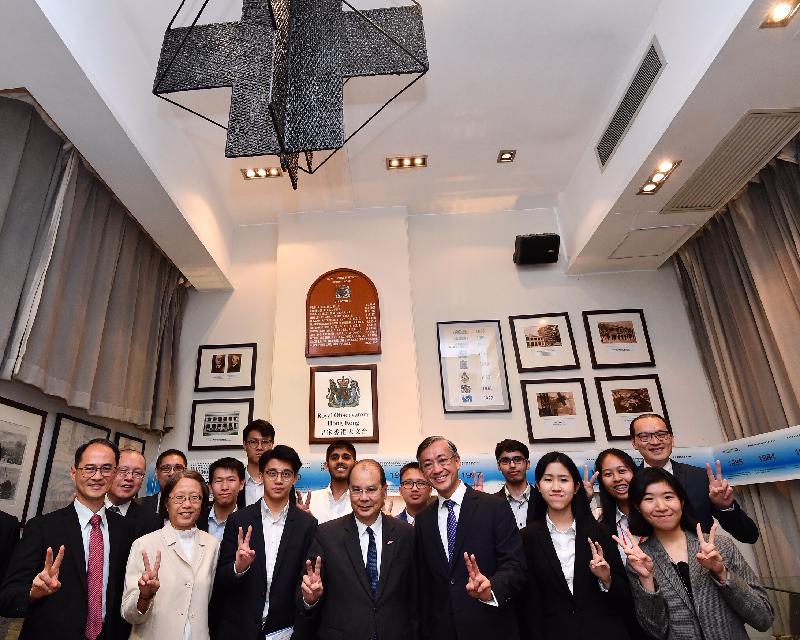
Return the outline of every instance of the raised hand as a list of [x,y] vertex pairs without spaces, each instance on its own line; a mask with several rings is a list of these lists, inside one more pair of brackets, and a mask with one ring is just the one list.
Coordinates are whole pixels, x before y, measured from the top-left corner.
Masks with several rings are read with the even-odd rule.
[[29,594],[30,601],[36,600],[51,595],[56,592],[61,588],[61,584],[58,578],[60,569],[65,553],[65,546],[61,545],[58,553],[54,560],[52,547],[48,547],[46,551],[44,569],[34,577]]
[[720,582],[724,582],[726,569],[722,558],[718,550],[715,545],[715,535],[718,523],[714,522],[710,530],[708,541],[705,540],[700,524],[697,524],[697,534],[700,550],[696,555],[698,563],[717,577]]
[[310,560],[306,560],[306,574],[302,577],[301,589],[304,602],[309,605],[314,605],[322,597],[323,591],[323,585],[321,575],[321,567],[322,561],[321,557],[317,556],[315,564],[313,568]]
[[310,513],[310,507],[311,493],[312,492],[308,491],[304,502],[302,495],[298,489],[296,492],[297,501],[296,506],[302,510]]
[[602,582],[606,589],[610,588],[611,580],[611,573],[610,566],[604,558],[602,546],[599,542],[595,542],[589,537],[588,542],[592,554],[592,558],[589,565],[591,573]]
[[387,515],[392,515],[393,507],[394,501],[393,503],[393,498],[387,498],[384,502],[383,509],[382,507],[382,512]]
[[589,473],[589,469],[588,465],[584,465],[583,483],[586,493],[588,501],[591,501],[594,495],[594,486],[599,474],[596,470],[590,477]]
[[492,592],[491,581],[481,573],[474,554],[471,555],[465,552],[464,557],[468,572],[469,577],[466,586],[467,593],[470,597],[487,602],[491,601],[493,597]]
[[235,564],[234,568],[236,573],[242,573],[248,569],[255,558],[256,554],[255,550],[250,548],[250,541],[252,533],[252,526],[248,526],[246,534],[244,536],[242,527],[238,527],[237,542],[237,549],[235,559]]
[[484,472],[473,472],[473,488],[477,491],[484,492]]
[[716,460],[716,476],[714,473],[710,464],[706,462],[706,468],[709,484],[709,498],[713,505],[721,509],[726,509],[731,507],[734,501],[733,490],[727,480],[723,479],[721,464],[720,460]]
[[155,560],[152,569],[146,551],[142,551],[142,557],[144,565],[144,570],[138,582],[139,594],[140,599],[149,600],[153,597],[160,587],[160,583],[158,574],[160,566],[161,556],[160,550],[156,552]]
[[639,546],[638,542],[634,536],[625,536],[626,540],[620,539],[617,535],[612,535],[612,539],[621,547],[626,555],[628,564],[635,572],[638,576],[643,587],[652,592],[655,591],[654,577],[654,564],[652,558],[645,553]]

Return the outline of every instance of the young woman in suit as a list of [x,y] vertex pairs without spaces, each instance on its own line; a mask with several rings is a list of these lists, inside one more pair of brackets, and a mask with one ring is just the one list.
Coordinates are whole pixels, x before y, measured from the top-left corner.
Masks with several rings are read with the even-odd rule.
[[564,453],[551,452],[541,458],[535,469],[536,490],[533,494],[533,522],[522,530],[523,546],[527,561],[529,584],[527,607],[527,637],[544,640],[613,638],[617,640],[629,639],[623,613],[632,606],[629,584],[618,552],[606,528],[593,517],[582,481],[575,463]]
[[[717,524],[712,525],[707,540],[693,514],[686,492],[674,476],[659,468],[646,468],[637,472],[630,486],[629,493],[631,504],[630,531],[634,534],[629,541],[617,540],[626,552],[637,614],[642,627],[655,638],[666,640],[747,640],[744,623],[765,632],[773,622],[774,614],[763,587],[730,538],[716,534]],[[639,543],[636,536],[649,536]]]

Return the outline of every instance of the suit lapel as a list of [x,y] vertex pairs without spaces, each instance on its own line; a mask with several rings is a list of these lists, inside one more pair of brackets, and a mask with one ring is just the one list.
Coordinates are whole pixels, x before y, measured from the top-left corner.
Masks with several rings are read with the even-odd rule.
[[[115,518],[113,514],[106,513],[109,541],[109,577],[107,585],[107,602],[112,602],[115,595],[116,581],[112,579],[115,574],[116,567],[125,565],[125,562],[120,562],[120,554],[126,552],[122,547],[122,537],[126,527],[123,516],[119,515]],[[128,514],[131,514],[130,508],[134,505],[132,503],[129,507]]]
[[[275,577],[279,572],[282,563],[286,555],[287,546],[292,542],[297,525],[297,518],[298,510],[294,505],[290,504],[287,513],[283,531],[277,553],[277,556],[273,573],[273,583],[275,583]],[[263,534],[262,536],[262,548],[263,546]]]
[[346,520],[344,529],[345,547],[347,553],[353,566],[355,574],[358,580],[368,597],[372,599],[372,591],[367,579],[366,569],[362,555],[361,549],[358,538],[358,533],[354,516],[351,514]]
[[422,532],[421,539],[427,541],[433,541],[434,552],[440,564],[439,567],[444,575],[449,575],[449,569],[446,551],[443,546],[442,540],[438,526],[438,518],[440,506],[437,498],[435,502],[417,515],[414,527],[420,527]]
[[382,543],[381,561],[378,588],[378,600],[383,593],[386,583],[390,574],[391,565],[394,559],[397,546],[398,546],[395,523],[391,517],[382,516]]
[[570,591],[559,560],[549,531],[545,520],[541,520],[536,522],[532,525],[537,534],[539,544],[553,574],[556,580],[560,585],[566,597],[573,597]]
[[[588,546],[588,540],[589,536],[588,529],[585,524],[576,522],[576,529],[575,552],[573,571],[573,594],[577,597],[585,593],[588,586],[587,581],[587,572],[591,559],[590,550]],[[589,570],[588,577],[596,584],[596,579]]]
[[[65,548],[65,555],[73,557],[80,584],[85,592],[87,591],[87,582],[86,559],[81,528],[77,512],[73,504],[63,510],[64,517],[66,521],[66,525],[64,529],[66,533]],[[58,553],[58,549],[54,549],[54,556]]]
[[[653,536],[647,540],[653,542],[647,545],[651,548],[644,550],[651,554],[655,565],[660,569],[661,576],[670,583],[673,589],[679,596],[682,600],[684,604],[689,610],[694,612],[694,608],[686,590],[676,570],[673,566],[671,558],[656,537]],[[691,549],[689,546],[689,536],[687,536],[687,549],[691,554]]]
[[451,573],[458,563],[458,559],[461,554],[464,541],[472,519],[477,511],[477,507],[478,495],[472,488],[467,486],[461,506],[457,524],[456,536],[451,569]]

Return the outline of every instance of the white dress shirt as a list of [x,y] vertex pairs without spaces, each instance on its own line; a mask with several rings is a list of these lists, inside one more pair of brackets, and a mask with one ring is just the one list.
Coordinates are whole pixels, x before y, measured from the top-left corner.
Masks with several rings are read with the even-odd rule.
[[546,513],[546,524],[549,532],[565,579],[571,594],[573,591],[575,555],[576,529],[575,521],[573,521],[566,531],[560,531]]
[[262,500],[261,506],[262,524],[264,539],[265,560],[266,568],[266,597],[262,616],[262,620],[266,619],[269,611],[270,597],[270,591],[276,563],[277,556],[285,526],[287,516],[289,508],[288,500],[276,517]]
[[105,507],[106,509],[110,509],[113,506],[117,508],[122,516],[126,516],[132,500],[130,500],[120,505],[114,505],[109,499],[107,494],[104,499]]
[[415,516],[411,515],[406,509],[405,514],[406,520],[408,524],[414,525],[415,523]]
[[[109,564],[110,550],[108,526],[106,517],[105,506],[95,513],[101,517],[100,525],[103,541],[103,576],[102,609],[103,618],[105,621],[106,607],[106,599],[109,571]],[[78,516],[79,523],[81,530],[86,566],[88,573],[89,551],[91,526],[89,521],[94,514],[88,507],[82,504],[79,500],[75,499],[73,503]],[[70,553],[67,548],[66,553]]]
[[350,500],[349,490],[345,492],[338,500],[334,499],[330,484],[327,488],[312,491],[309,506],[310,512],[317,520],[319,525],[352,512],[352,508]]
[[365,568],[366,569],[369,540],[369,536],[366,530],[368,526],[372,529],[375,540],[377,555],[377,566],[378,576],[380,576],[381,561],[382,555],[382,520],[383,516],[380,512],[377,519],[372,525],[366,525],[357,518],[355,518],[361,550]]
[[[666,463],[662,468],[666,471],[673,475],[674,475],[672,459],[668,459]],[[646,460],[643,460],[643,465],[645,468],[654,466],[647,463]]]
[[504,485],[504,490],[506,498],[512,510],[519,529],[521,529],[527,526],[527,520],[529,505],[529,500],[531,491],[531,487],[528,483],[525,490],[522,494],[519,499],[515,498],[509,491],[506,485]]
[[245,475],[245,501],[247,507],[255,503],[264,496],[263,481],[254,479],[246,468]]

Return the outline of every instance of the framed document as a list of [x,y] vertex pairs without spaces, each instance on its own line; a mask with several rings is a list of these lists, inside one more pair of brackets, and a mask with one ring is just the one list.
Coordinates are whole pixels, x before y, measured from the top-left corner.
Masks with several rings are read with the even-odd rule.
[[121,450],[130,449],[137,451],[144,455],[144,451],[146,442],[143,438],[133,436],[120,432],[115,432],[115,443]]
[[520,373],[538,371],[576,369],[580,366],[570,321],[567,313],[510,316],[509,320],[518,370]]
[[584,311],[583,318],[588,340],[592,364],[592,368],[615,368],[656,366],[644,316],[642,309],[622,309],[620,310],[606,310]]
[[450,321],[437,323],[437,333],[439,350],[443,408],[445,413],[468,412],[511,412],[511,405],[500,324],[499,320],[479,320],[475,321]]
[[530,443],[551,443],[593,441],[595,440],[584,379],[565,379],[521,380],[525,415],[527,424]]
[[255,389],[255,378],[257,354],[257,343],[241,343],[239,344],[201,345],[198,349],[194,391],[243,391]]
[[630,440],[630,422],[641,413],[656,413],[662,415],[669,425],[668,411],[664,402],[662,388],[657,374],[624,376],[594,377],[608,440]]
[[188,448],[192,450],[203,449],[241,449],[243,443],[242,436],[243,429],[253,418],[254,400],[249,397],[239,399],[206,399],[193,401],[190,423],[190,432]]
[[379,442],[377,379],[377,364],[363,365],[319,366],[310,368],[309,421],[309,443],[328,443],[338,439],[344,439],[354,442]]
[[32,487],[33,475],[37,465],[47,412],[12,400],[0,397],[0,509],[18,518],[22,523],[26,522]]

